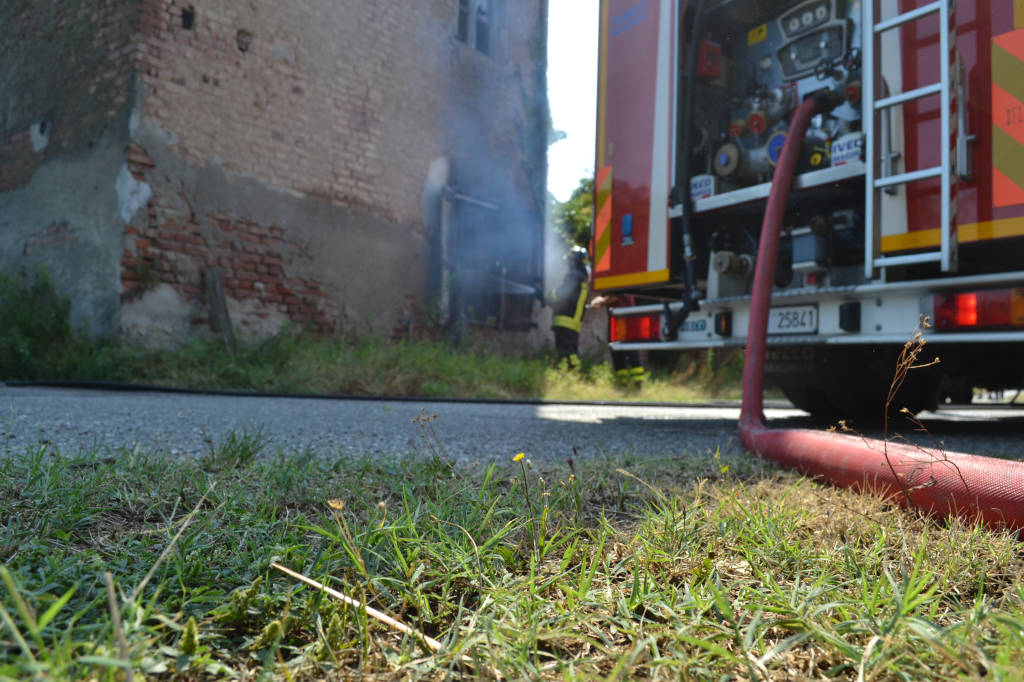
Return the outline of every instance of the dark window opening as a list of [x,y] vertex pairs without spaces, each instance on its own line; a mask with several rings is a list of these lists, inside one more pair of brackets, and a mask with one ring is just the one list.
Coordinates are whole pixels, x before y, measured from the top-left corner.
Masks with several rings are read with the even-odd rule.
[[476,49],[485,54],[490,54],[489,43],[489,33],[488,0],[477,0],[475,35],[475,45]]
[[182,9],[181,20],[182,28],[189,30],[193,29],[195,18],[195,10],[193,6],[189,6]]
[[458,14],[457,37],[461,42],[469,42],[469,31],[470,23],[469,19],[470,9],[470,4],[471,0],[459,0],[458,7]]
[[490,0],[458,0],[458,6],[456,36],[458,40],[467,44],[484,54],[491,55],[491,26],[493,19],[493,14]]

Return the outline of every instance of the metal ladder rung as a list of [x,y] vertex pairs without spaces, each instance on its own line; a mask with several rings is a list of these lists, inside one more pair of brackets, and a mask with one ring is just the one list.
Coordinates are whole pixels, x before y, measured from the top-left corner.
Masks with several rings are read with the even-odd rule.
[[880,110],[912,100],[921,98],[942,92],[942,83],[938,82],[933,84],[921,87],[877,100],[874,103],[875,110]]
[[940,176],[942,175],[942,166],[936,166],[930,168],[874,179],[874,188],[880,188],[895,185],[908,183]]
[[873,29],[875,33],[880,33],[913,21],[926,15],[940,10],[942,6],[941,0],[939,0],[884,21],[875,24]]
[[[952,117],[951,104],[954,100],[955,75],[952,64],[959,63],[956,48],[956,0],[926,0],[923,6],[877,21],[882,5],[889,13],[897,9],[893,0],[861,0],[864,37],[862,48],[862,84],[864,149],[882,153],[881,168],[876,170],[874,161],[865,163],[865,277],[875,279],[878,271],[890,267],[937,262],[943,272],[954,272],[957,267],[955,160],[951,150],[958,141],[958,127]],[[935,178],[939,181],[939,224],[940,242],[936,248],[920,249],[909,255],[884,256],[881,251],[882,223],[880,213],[882,192],[892,193],[893,187]],[[930,17],[938,17],[938,82],[878,98],[883,33]],[[939,117],[940,160],[937,166],[892,175],[888,116],[892,107],[937,94],[942,100]],[[875,121],[881,115],[883,139],[876,137]]]
[[940,251],[934,251],[930,252],[899,256],[888,256],[876,258],[874,262],[875,267],[881,267],[914,264],[941,261],[943,256]]

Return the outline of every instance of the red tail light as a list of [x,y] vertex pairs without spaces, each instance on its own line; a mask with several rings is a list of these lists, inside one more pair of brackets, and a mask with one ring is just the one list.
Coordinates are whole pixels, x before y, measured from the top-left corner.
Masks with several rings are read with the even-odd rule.
[[647,315],[620,317],[612,317],[609,321],[609,340],[613,342],[640,341],[661,341],[661,318],[659,314]]
[[956,329],[1012,327],[1024,326],[1024,288],[1016,288],[940,294],[933,296],[933,309],[935,329]]

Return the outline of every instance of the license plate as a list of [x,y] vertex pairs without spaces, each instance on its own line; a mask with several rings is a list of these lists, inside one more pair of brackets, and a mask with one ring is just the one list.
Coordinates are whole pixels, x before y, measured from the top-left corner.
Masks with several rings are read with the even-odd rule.
[[803,334],[818,333],[818,305],[805,305],[786,307],[772,308],[769,313],[768,334]]

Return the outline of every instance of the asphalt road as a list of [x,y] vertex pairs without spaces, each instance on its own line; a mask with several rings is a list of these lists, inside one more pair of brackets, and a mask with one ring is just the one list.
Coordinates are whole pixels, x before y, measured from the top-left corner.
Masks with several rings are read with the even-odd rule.
[[[720,407],[481,403],[249,397],[0,386],[0,442],[3,453],[16,456],[44,443],[66,454],[138,446],[181,457],[201,455],[232,430],[262,431],[269,442],[266,452],[299,452],[310,446],[326,458],[338,453],[381,454],[430,453],[428,429],[432,427],[447,455],[463,462],[506,460],[510,455],[523,450],[534,460],[565,461],[575,446],[581,457],[630,453],[640,456],[703,454],[720,447],[724,454],[740,451],[735,431],[739,407]],[[921,414],[932,436],[950,450],[1024,459],[1024,409],[975,406]],[[767,418],[776,426],[806,428],[826,428],[796,409],[767,409]],[[417,423],[424,416],[432,417],[427,427]],[[866,436],[880,435],[868,429]]]

